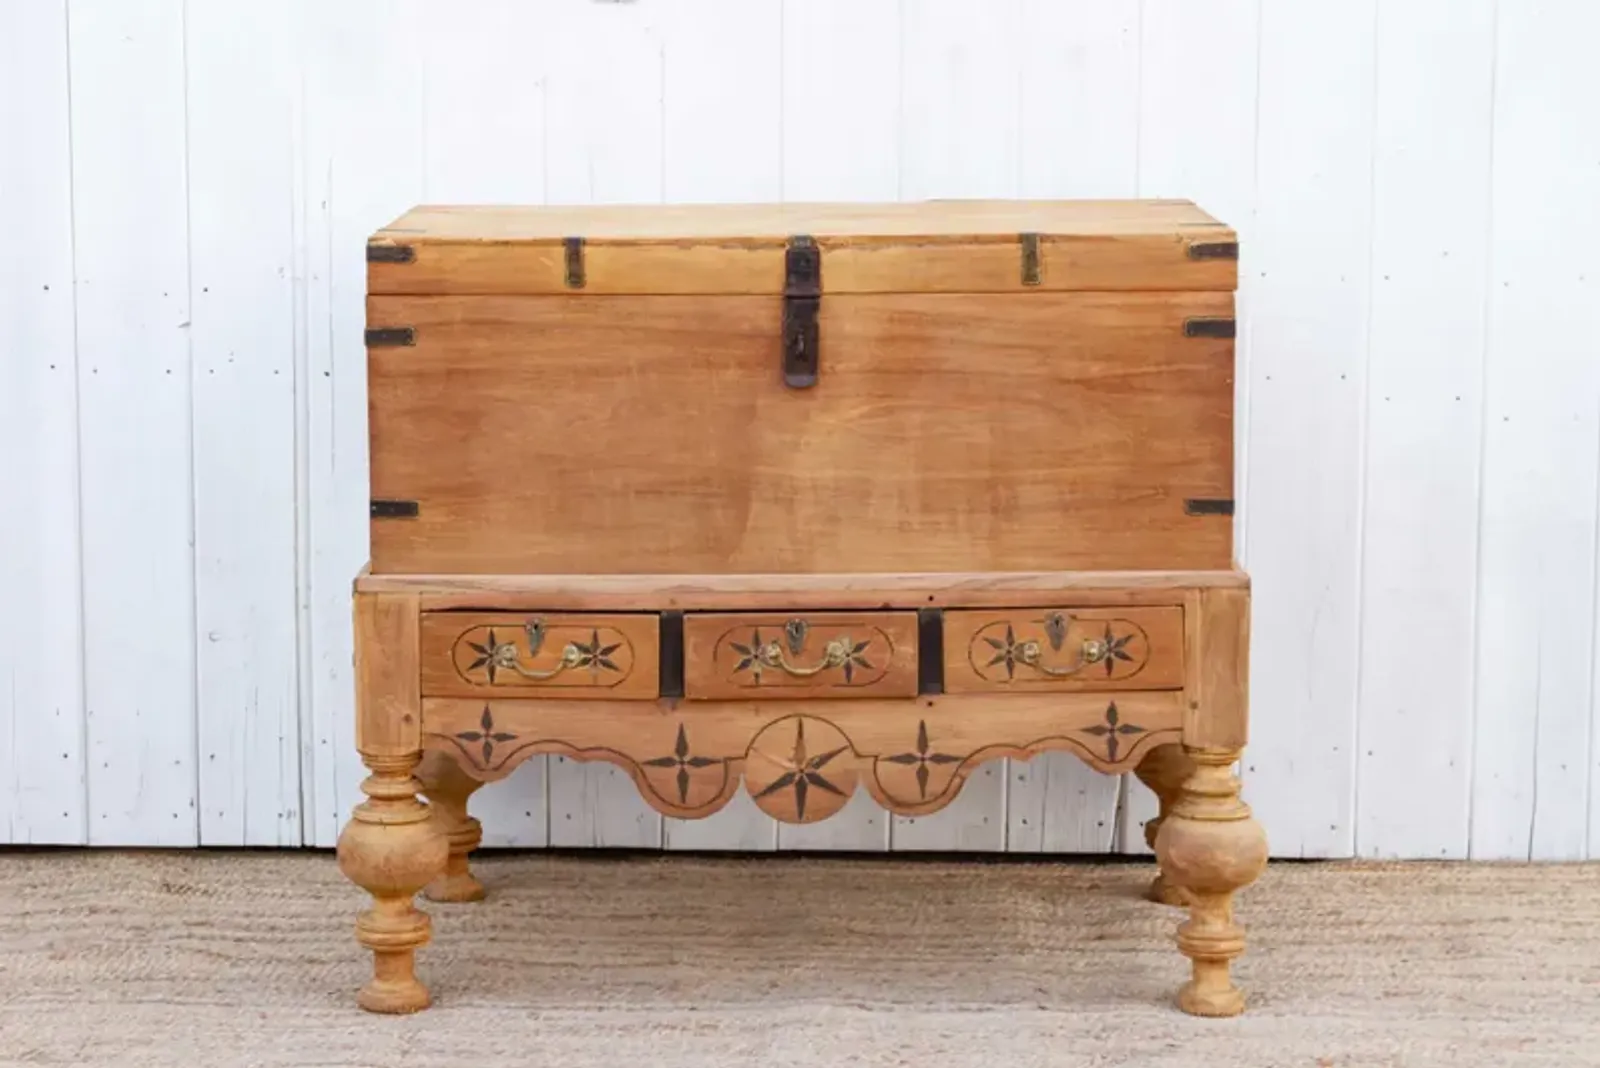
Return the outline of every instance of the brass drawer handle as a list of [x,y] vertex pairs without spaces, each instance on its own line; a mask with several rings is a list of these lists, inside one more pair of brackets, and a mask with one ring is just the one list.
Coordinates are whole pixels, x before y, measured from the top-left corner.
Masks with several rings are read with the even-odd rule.
[[1081,643],[1078,662],[1069,666],[1054,666],[1042,662],[1042,649],[1037,641],[1031,639],[1020,644],[1017,660],[1040,673],[1052,677],[1068,677],[1104,660],[1107,653],[1105,642],[1095,638],[1087,638]]
[[[498,643],[491,646],[487,652],[496,669],[510,671],[524,678],[535,681],[548,681],[569,670],[586,667],[616,669],[616,664],[610,659],[621,643],[602,647],[596,628],[588,645],[569,641],[563,648],[560,661],[551,669],[543,670],[526,667],[522,662],[520,652],[514,642]],[[545,623],[538,619],[530,619],[524,625],[529,657],[536,657],[544,641]]]
[[871,640],[856,642],[848,635],[841,635],[826,643],[822,660],[808,667],[792,663],[786,656],[784,647],[786,643],[789,653],[797,655],[803,650],[809,626],[804,619],[792,618],[784,625],[784,641],[773,640],[756,646],[752,651],[754,659],[762,666],[775,669],[797,678],[813,677],[833,668],[850,666],[870,669],[874,666],[864,658],[864,654]]
[[552,679],[567,670],[581,666],[583,655],[574,643],[567,643],[564,648],[560,662],[553,668],[546,670],[531,669],[523,666],[520,662],[517,650],[514,645],[502,645],[497,647],[495,653],[495,661],[497,668],[511,671],[524,678],[537,681]]
[[871,667],[860,658],[869,642],[854,643],[847,635],[828,641],[821,661],[809,667],[789,663],[779,642],[773,641],[761,647],[758,656],[765,666],[775,668],[791,676],[804,678],[814,676],[834,667],[839,667],[854,658],[859,666]]
[[[1002,658],[1009,657],[1047,677],[1060,678],[1073,676],[1089,666],[1103,662],[1114,651],[1108,641],[1097,638],[1086,638],[1080,643],[1077,663],[1065,666],[1050,665],[1043,661],[1043,648],[1038,640],[1032,639],[1016,642],[1008,625],[1005,644],[989,639],[990,643],[1002,649]],[[1064,646],[1072,617],[1068,613],[1050,612],[1043,619],[1045,634],[1052,648],[1058,651]]]

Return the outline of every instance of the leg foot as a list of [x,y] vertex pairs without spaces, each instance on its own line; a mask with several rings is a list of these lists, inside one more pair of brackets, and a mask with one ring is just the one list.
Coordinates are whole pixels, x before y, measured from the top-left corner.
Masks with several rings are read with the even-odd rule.
[[[1181,791],[1183,784],[1193,772],[1194,764],[1177,743],[1154,747],[1135,768],[1135,774],[1156,796],[1160,805],[1159,814],[1144,825],[1144,835],[1147,846],[1153,850],[1160,827],[1168,816]],[[1150,901],[1177,907],[1187,906],[1188,900],[1181,888],[1170,884],[1159,870],[1145,893]]]
[[429,917],[414,906],[414,894],[445,867],[448,841],[416,794],[421,784],[411,775],[421,754],[364,757],[372,774],[361,786],[369,799],[357,806],[338,843],[337,854],[341,872],[372,895],[373,907],[357,918],[356,939],[374,953],[374,977],[357,995],[360,1006],[375,1013],[410,1013],[426,1008],[431,1001],[427,989],[415,978],[414,951],[429,941],[432,932]]
[[1177,942],[1180,951],[1192,961],[1192,978],[1178,993],[1178,1005],[1187,1013],[1202,1016],[1233,1016],[1244,1010],[1244,996],[1231,982],[1230,963],[1244,951],[1244,930],[1234,921],[1232,901],[1234,891],[1256,880],[1268,859],[1266,837],[1239,796],[1239,782],[1229,769],[1239,755],[1235,750],[1191,750],[1186,751],[1195,768],[1156,835],[1155,847],[1167,885],[1185,893],[1191,916],[1178,929]]
[[469,870],[469,855],[482,841],[481,823],[467,813],[469,796],[484,784],[465,773],[458,762],[446,754],[430,752],[424,756],[418,776],[440,829],[449,841],[449,854],[444,871],[424,888],[423,894],[432,901],[454,903],[480,901],[486,895],[483,885]]

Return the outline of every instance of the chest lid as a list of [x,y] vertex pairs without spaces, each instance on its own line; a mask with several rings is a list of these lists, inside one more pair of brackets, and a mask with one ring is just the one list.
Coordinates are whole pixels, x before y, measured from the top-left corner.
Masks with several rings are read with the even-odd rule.
[[1186,200],[1123,201],[931,201],[915,203],[561,207],[418,207],[377,232],[368,243],[368,293],[395,295],[541,294],[600,295],[792,294],[794,263],[815,255],[819,293],[996,293],[1042,291],[1230,291],[1235,288],[1237,248],[1234,232]]

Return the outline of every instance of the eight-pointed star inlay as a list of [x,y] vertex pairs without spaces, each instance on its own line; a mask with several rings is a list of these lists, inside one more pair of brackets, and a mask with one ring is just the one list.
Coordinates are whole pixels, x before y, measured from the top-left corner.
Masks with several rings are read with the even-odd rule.
[[803,821],[808,791],[814,787],[844,797],[846,793],[821,774],[821,769],[849,747],[842,746],[815,756],[807,754],[804,736],[804,717],[796,718],[796,736],[788,769],[768,786],[754,796],[759,799],[791,787],[795,793],[796,817]]

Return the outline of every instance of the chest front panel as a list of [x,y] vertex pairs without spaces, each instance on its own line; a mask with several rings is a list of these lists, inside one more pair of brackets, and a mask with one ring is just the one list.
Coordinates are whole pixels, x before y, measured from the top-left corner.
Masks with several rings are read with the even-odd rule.
[[828,295],[820,302],[820,375],[811,389],[788,389],[781,373],[781,296],[376,295],[369,300],[370,327],[410,329],[409,343],[370,349],[371,480],[373,497],[417,502],[414,516],[372,522],[374,573],[809,573],[1222,568],[1231,564],[1231,521],[1205,505],[1232,495],[1233,342],[1201,326],[1233,316],[1232,293],[1159,291]]

